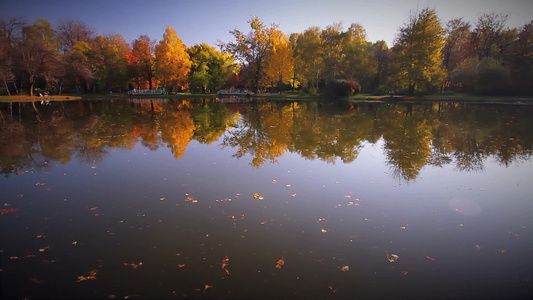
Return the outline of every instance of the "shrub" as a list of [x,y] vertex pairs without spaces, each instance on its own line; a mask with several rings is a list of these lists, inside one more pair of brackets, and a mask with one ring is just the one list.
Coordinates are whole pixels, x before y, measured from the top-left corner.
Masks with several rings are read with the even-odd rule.
[[358,82],[343,80],[334,80],[327,83],[325,89],[325,94],[329,96],[344,97],[354,95],[361,91],[361,87]]

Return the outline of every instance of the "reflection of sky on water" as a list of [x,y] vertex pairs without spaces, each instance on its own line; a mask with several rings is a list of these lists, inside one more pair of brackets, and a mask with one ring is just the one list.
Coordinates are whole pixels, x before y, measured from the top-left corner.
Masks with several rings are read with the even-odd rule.
[[[1,215],[2,255],[5,283],[17,296],[35,290],[31,278],[42,280],[41,295],[57,296],[54,286],[60,286],[74,296],[94,295],[98,297],[139,295],[148,298],[173,298],[175,292],[189,297],[230,298],[236,295],[248,298],[363,298],[368,299],[401,298],[499,298],[503,296],[529,296],[532,269],[533,223],[532,185],[533,163],[529,158],[503,167],[496,159],[486,158],[482,172],[459,170],[452,163],[441,166],[425,165],[415,179],[407,181],[393,175],[382,138],[375,143],[363,142],[357,159],[349,163],[305,159],[295,152],[286,152],[273,163],[267,161],[259,167],[249,166],[253,156],[248,153],[238,159],[234,157],[236,149],[231,147],[220,148],[224,135],[208,145],[191,139],[179,160],[166,145],[152,151],[137,142],[131,150],[112,148],[98,161],[85,163],[73,159],[67,164],[54,163],[49,169],[2,178],[0,184],[6,203],[20,211]],[[76,282],[77,277],[92,270],[98,270],[95,282]],[[228,274],[220,266],[225,255],[229,257]],[[274,268],[281,257],[285,262],[283,269]],[[399,257],[397,261],[389,262],[393,254]],[[256,192],[265,199],[253,199]],[[140,262],[142,266],[134,269],[130,266]],[[349,266],[349,272],[341,271],[342,266]],[[199,202],[184,201],[191,196]],[[205,292],[205,285],[214,286]]]

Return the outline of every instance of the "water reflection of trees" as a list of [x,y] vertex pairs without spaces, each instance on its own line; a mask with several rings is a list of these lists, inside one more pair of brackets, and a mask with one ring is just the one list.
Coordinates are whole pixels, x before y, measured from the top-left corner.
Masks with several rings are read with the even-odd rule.
[[256,102],[240,105],[219,103],[211,100],[134,100],[118,100],[109,102],[76,102],[54,103],[50,106],[37,106],[39,118],[31,104],[26,103],[1,106],[0,160],[1,172],[6,175],[30,169],[44,169],[53,161],[63,164],[71,161],[74,157],[80,161],[91,162],[100,160],[112,149],[131,149],[138,143],[153,151],[166,145],[177,159],[181,157],[192,140],[207,144],[221,140],[221,146],[235,148],[235,157],[252,156],[251,165],[257,168],[267,162],[274,162],[286,152],[297,153],[306,159],[348,163],[354,161],[365,144],[373,144],[382,141],[387,161],[394,175],[405,180],[414,180],[425,165],[442,166],[452,164],[459,170],[474,171],[484,170],[484,161],[495,157],[503,166],[531,157],[533,136],[530,132],[533,123],[531,106],[489,105],[472,105],[451,103],[403,104],[364,104],[337,106],[323,106],[315,102]]

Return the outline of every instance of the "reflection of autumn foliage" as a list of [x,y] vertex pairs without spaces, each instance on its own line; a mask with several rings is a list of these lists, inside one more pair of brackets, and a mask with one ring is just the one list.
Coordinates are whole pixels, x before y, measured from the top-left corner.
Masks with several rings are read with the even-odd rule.
[[171,150],[175,157],[177,159],[183,156],[188,144],[192,139],[194,133],[195,127],[193,120],[192,120],[188,111],[180,110],[175,111],[165,111],[161,117],[161,140],[166,143]]
[[431,111],[412,112],[412,107],[407,107],[406,111],[396,110],[389,110],[383,118],[385,125],[389,129],[384,132],[385,147],[389,165],[393,167],[394,174],[406,180],[412,180],[416,178],[423,166],[427,164],[430,160],[432,155],[430,146],[430,142],[433,137],[432,134],[434,128],[439,125],[431,114],[435,113]]
[[408,181],[416,179],[425,165],[443,166],[452,163],[458,170],[471,171],[483,170],[487,158],[494,158],[505,166],[532,156],[533,138],[531,133],[533,109],[528,106],[477,106],[453,103],[431,103],[414,105],[364,104],[344,106],[320,106],[314,102],[259,102],[240,105],[227,105],[205,99],[196,101],[154,100],[121,100],[106,102],[72,102],[54,106],[38,106],[41,121],[37,123],[32,106],[21,104],[21,117],[10,113],[6,106],[0,106],[4,121],[0,125],[0,166],[2,174],[18,173],[29,167],[38,169],[54,166],[49,162],[68,163],[75,157],[82,161],[93,162],[102,159],[110,149],[122,148],[131,149],[138,144],[153,150],[166,143],[176,158],[182,157],[191,139],[206,144],[212,143],[224,136],[222,146],[234,148],[236,158],[251,156],[251,166],[259,167],[268,161],[274,162],[287,152],[296,153],[307,159],[319,159],[329,163],[354,161],[364,145],[382,142],[387,163],[398,178]]

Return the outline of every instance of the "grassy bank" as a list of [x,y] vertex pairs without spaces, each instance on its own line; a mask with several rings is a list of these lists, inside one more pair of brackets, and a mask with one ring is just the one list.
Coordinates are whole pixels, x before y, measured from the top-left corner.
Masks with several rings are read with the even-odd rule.
[[78,100],[82,99],[82,97],[77,95],[76,96],[68,95],[54,95],[46,97],[40,97],[34,96],[32,97],[28,96],[17,95],[13,96],[0,96],[0,102],[24,102],[49,101],[65,101]]
[[533,96],[496,96],[482,95],[460,94],[453,94],[440,94],[424,95],[406,96],[400,95],[392,97],[386,96],[377,96],[366,94],[361,94],[349,97],[348,100],[353,101],[372,101],[417,102],[431,101],[438,102],[458,102],[481,103],[528,103],[533,104]]
[[[386,96],[377,96],[369,94],[360,94],[348,97],[345,100],[357,102],[362,101],[393,102],[421,102],[425,101],[446,102],[492,103],[524,103],[533,104],[533,96],[485,96],[465,94],[434,94],[430,95],[402,96],[400,95],[392,97]],[[116,94],[87,94],[65,95],[52,95],[47,97],[43,97],[33,96],[35,97],[17,95],[13,96],[0,96],[0,102],[19,102],[54,101],[89,100],[106,100],[120,98],[130,98],[131,96],[124,93]],[[312,101],[324,99],[321,94],[304,94],[296,92],[288,92],[281,94],[262,93],[249,96],[252,98],[261,98],[276,101]],[[192,99],[219,98],[220,96],[216,94],[200,94],[181,93],[169,95],[156,95],[136,96],[132,98],[159,99]]]

